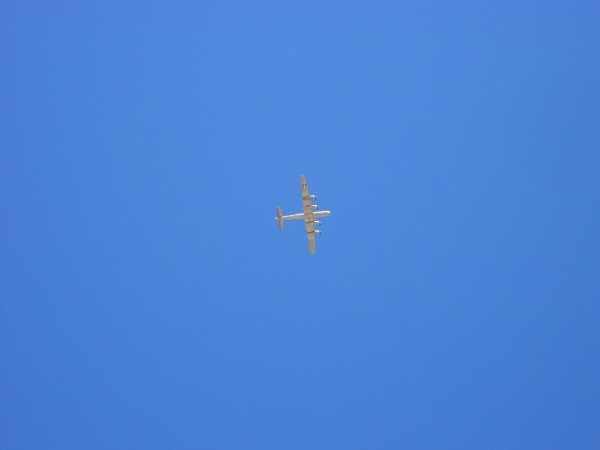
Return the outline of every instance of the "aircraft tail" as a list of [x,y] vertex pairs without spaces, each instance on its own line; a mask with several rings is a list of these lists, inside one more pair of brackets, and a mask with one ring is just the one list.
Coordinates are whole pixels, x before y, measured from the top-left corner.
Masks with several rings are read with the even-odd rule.
[[277,215],[276,219],[278,222],[280,231],[281,230],[283,230],[283,226],[284,222],[282,211],[280,207],[278,205],[277,207]]

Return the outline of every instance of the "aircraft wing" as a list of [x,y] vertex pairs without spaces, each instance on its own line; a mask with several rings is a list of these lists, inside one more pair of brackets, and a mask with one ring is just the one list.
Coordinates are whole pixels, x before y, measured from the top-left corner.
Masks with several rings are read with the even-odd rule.
[[303,174],[301,177],[301,184],[303,207],[304,218],[306,229],[309,246],[309,250],[312,255],[316,252],[315,232],[315,228],[313,211],[312,204],[309,191],[306,180],[306,178]]
[[304,214],[312,214],[313,208],[312,210],[312,205],[310,197],[310,195],[307,183],[306,178],[303,174],[300,178],[301,178],[302,201],[303,201],[303,210]]
[[307,236],[309,245],[309,250],[311,254],[315,254],[316,250],[315,229],[314,223],[314,219],[311,219],[305,218],[305,223],[307,232]]

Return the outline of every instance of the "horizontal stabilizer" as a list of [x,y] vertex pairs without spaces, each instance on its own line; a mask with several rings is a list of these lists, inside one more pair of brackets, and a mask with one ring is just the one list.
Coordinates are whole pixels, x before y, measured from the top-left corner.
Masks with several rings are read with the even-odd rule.
[[277,215],[276,219],[278,222],[280,231],[281,230],[283,230],[283,225],[284,221],[282,211],[280,207],[278,205],[277,210]]

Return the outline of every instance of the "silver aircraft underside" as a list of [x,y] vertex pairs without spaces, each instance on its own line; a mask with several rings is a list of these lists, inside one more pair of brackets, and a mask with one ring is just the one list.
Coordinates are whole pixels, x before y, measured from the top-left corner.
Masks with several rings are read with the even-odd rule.
[[320,230],[314,228],[322,223],[316,219],[330,215],[331,211],[317,211],[318,205],[310,202],[318,197],[314,194],[310,194],[307,185],[306,178],[303,174],[300,178],[303,204],[303,212],[301,213],[289,215],[283,215],[281,208],[277,205],[277,217],[274,218],[278,222],[280,230],[283,230],[283,225],[285,220],[304,220],[309,246],[309,250],[311,254],[315,254],[316,249],[315,240],[315,235],[320,234]]

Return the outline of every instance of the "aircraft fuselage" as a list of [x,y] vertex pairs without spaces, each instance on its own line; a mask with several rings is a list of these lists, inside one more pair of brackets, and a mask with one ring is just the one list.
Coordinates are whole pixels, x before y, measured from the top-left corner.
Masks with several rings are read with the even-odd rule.
[[322,211],[314,211],[308,214],[302,213],[295,214],[289,215],[284,215],[281,219],[288,220],[298,220],[309,219],[312,217],[321,217],[328,216],[332,213],[329,211],[324,210]]

